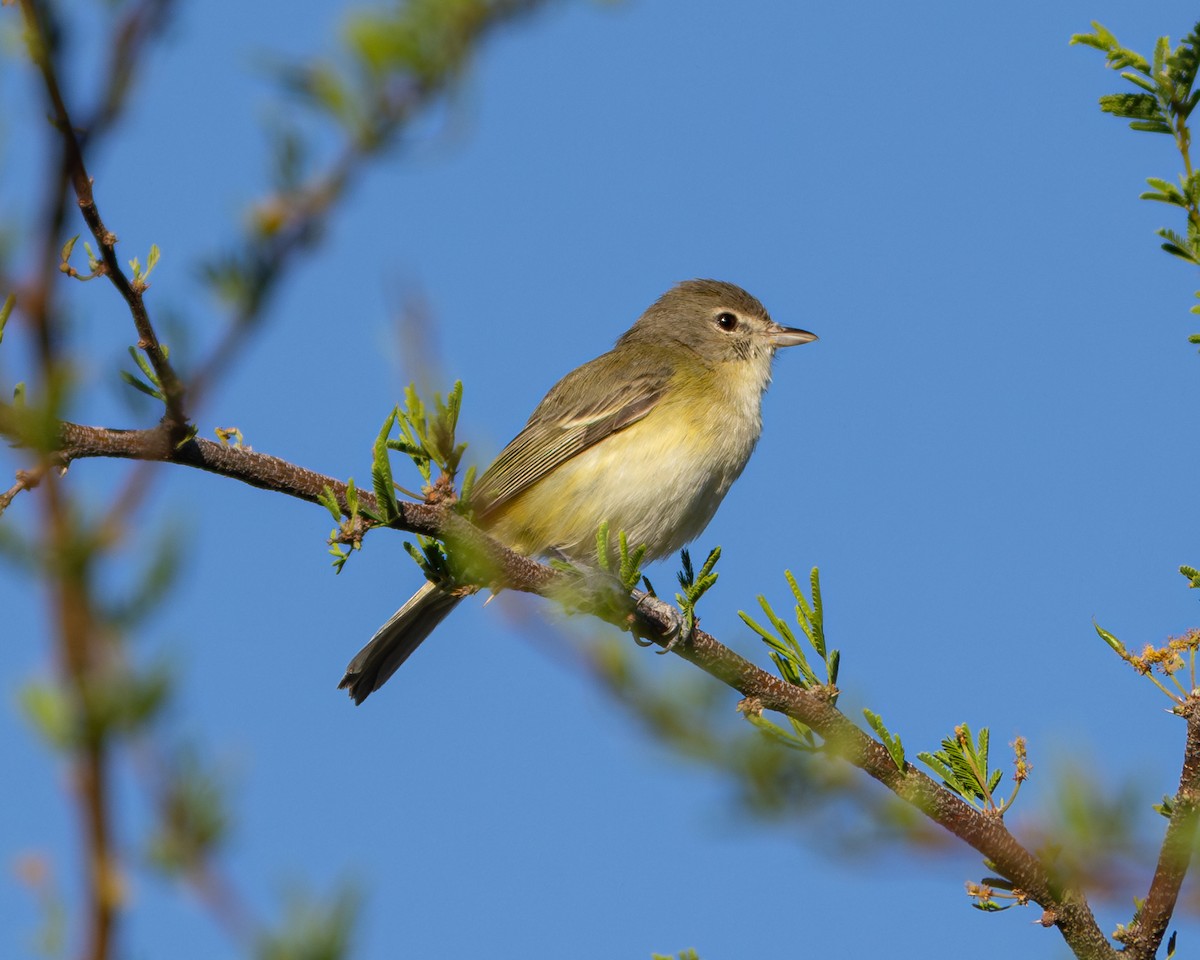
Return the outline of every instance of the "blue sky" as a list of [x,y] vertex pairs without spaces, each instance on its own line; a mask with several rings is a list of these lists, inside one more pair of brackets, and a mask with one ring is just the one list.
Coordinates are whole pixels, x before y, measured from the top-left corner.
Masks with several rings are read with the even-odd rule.
[[[843,705],[877,709],[913,752],[933,748],[959,722],[991,726],[995,745],[1027,736],[1035,771],[1014,816],[1017,827],[1050,804],[1055,769],[1070,759],[1103,784],[1137,784],[1145,828],[1159,830],[1149,806],[1177,783],[1183,724],[1095,638],[1093,617],[1136,647],[1193,626],[1197,608],[1175,567],[1200,563],[1200,522],[1185,492],[1200,463],[1191,402],[1200,359],[1187,343],[1196,277],[1159,251],[1153,233],[1174,211],[1138,201],[1145,176],[1173,177],[1179,166],[1168,139],[1130,132],[1095,106],[1119,85],[1096,52],[1066,45],[1095,18],[1136,49],[1191,28],[1196,9],[1182,3],[926,4],[665,3],[567,4],[489,41],[455,102],[367,176],[198,417],[202,432],[235,424],[251,446],[330,474],[366,478],[373,435],[411,375],[393,323],[407,295],[425,299],[443,385],[466,382],[462,429],[480,463],[499,450],[558,376],[604,350],[665,287],[705,275],[743,284],[783,323],[812,329],[822,340],[779,358],[757,453],[698,546],[723,545],[722,577],[702,608],[705,629],[767,662],[736,615],[761,592],[786,605],[783,571],[821,566],[831,641],[842,650]],[[147,513],[177,522],[187,555],[181,585],[135,643],[178,664],[185,680],[169,724],[228,769],[237,822],[226,867],[257,913],[274,917],[283,890],[356,877],[367,891],[356,956],[645,957],[694,945],[706,960],[773,954],[925,956],[971,944],[979,956],[1062,956],[1065,948],[1025,910],[989,917],[968,908],[961,883],[982,873],[976,855],[891,854],[879,863],[840,859],[802,822],[768,825],[745,818],[726,782],[659,747],[523,614],[542,615],[544,604],[466,604],[382,692],[356,710],[335,687],[346,661],[419,582],[396,537],[374,536],[339,578],[328,568],[323,510],[178,468],[162,475]],[[224,319],[195,278],[195,260],[221,247],[266,179],[261,123],[278,105],[259,67],[265,55],[326,50],[341,13],[330,4],[190,4],[156,53],[120,135],[93,162],[98,201],[127,258],[161,246],[150,306],[191,326],[175,351],[202,354]],[[75,819],[63,795],[64,772],[35,741],[15,703],[21,684],[49,670],[45,597],[9,571],[0,586],[11,638],[0,646],[0,758],[7,775],[0,902],[8,942],[27,949],[37,910],[8,867],[20,851],[47,851],[70,893]],[[154,413],[127,400],[112,371],[135,336],[115,294],[97,284],[73,291],[73,317],[88,354],[78,418],[115,426],[147,425]],[[125,943],[131,956],[169,951],[182,960],[238,955],[190,898],[140,874]],[[41,113],[24,70],[8,59],[0,72],[0,212],[32,217],[30,122]],[[71,481],[98,501],[124,473],[122,465],[79,463]],[[146,804],[130,769],[120,792],[123,837],[133,847]],[[5,340],[4,379],[24,376],[24,343]],[[692,671],[673,657],[648,665],[668,685]],[[32,524],[37,511],[26,497],[3,522]],[[1100,908],[1106,931],[1129,914],[1123,903]],[[1185,921],[1181,946],[1197,942],[1200,924]],[[650,573],[669,584],[673,563]]]

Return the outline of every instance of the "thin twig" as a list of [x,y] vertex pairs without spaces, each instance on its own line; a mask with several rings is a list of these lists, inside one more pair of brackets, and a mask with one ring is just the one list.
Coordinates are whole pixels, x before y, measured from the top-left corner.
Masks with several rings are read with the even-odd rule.
[[159,341],[144,302],[144,282],[132,283],[121,268],[115,249],[117,238],[104,224],[94,197],[92,182],[85,164],[79,139],[62,96],[47,30],[44,23],[45,15],[35,0],[21,0],[31,56],[39,69],[52,112],[66,151],[67,167],[81,213],[96,242],[107,276],[126,302],[138,333],[138,345],[146,354],[159,380],[166,399],[166,420],[176,438],[185,434],[187,427],[184,385],[177,375]]
[[119,117],[126,105],[137,68],[141,65],[143,52],[148,42],[161,32],[169,18],[175,0],[142,0],[128,5],[113,26],[109,42],[104,46],[109,52],[109,62],[103,91],[79,134],[81,147],[86,147],[99,135],[106,132]]
[[0,495],[0,516],[4,512],[18,494],[23,491],[35,488],[39,483],[46,470],[46,466],[39,466],[29,470],[18,470],[16,474],[16,482],[9,489]]

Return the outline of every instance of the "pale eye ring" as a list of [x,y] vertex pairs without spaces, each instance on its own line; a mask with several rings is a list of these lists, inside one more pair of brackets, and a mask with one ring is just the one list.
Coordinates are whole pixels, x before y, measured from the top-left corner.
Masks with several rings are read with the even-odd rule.
[[738,326],[738,319],[736,315],[731,312],[723,311],[715,317],[716,324],[723,330],[729,332],[735,330]]

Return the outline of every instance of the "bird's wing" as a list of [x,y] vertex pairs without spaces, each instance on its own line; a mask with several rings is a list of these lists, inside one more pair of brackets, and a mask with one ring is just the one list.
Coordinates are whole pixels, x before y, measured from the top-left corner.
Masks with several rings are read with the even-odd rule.
[[671,374],[671,366],[655,358],[643,358],[631,365],[628,358],[610,352],[569,373],[550,391],[534,411],[524,429],[506,446],[475,484],[470,498],[481,520],[528,489],[568,459],[646,416],[661,401]]

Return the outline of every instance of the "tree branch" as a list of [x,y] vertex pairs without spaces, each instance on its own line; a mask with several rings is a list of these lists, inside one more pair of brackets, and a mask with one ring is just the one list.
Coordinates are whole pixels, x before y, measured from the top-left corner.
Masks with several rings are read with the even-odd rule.
[[1194,693],[1178,709],[1187,719],[1185,754],[1178,788],[1156,868],[1149,890],[1126,942],[1125,955],[1136,960],[1155,957],[1172,917],[1183,881],[1188,871],[1200,816],[1200,696]]
[[[673,652],[744,695],[743,712],[773,710],[806,724],[823,738],[827,751],[851,763],[982,854],[995,868],[1044,909],[1042,925],[1056,926],[1077,956],[1087,958],[1116,957],[1080,891],[1062,886],[1039,860],[1016,840],[998,816],[977,810],[909,764],[900,771],[885,747],[862,731],[829,701],[829,690],[793,686],[744,659],[706,632],[696,629],[690,637],[672,646]],[[174,463],[189,466],[315,503],[326,489],[332,492],[348,517],[347,484],[267,454],[196,438],[171,446],[163,429],[125,431],[63,423],[60,456],[65,463],[93,457],[116,457]],[[454,542],[481,559],[489,576],[477,585],[520,590],[550,597],[568,595],[573,583],[569,575],[513,551],[494,540],[445,505],[399,503],[400,514],[390,527]],[[587,612],[666,647],[681,629],[681,616],[674,606],[638,590],[626,602],[588,607]],[[1200,776],[1200,751],[1194,750],[1187,768],[1191,790]],[[359,504],[373,511],[378,506],[370,492],[358,492]],[[0,434],[5,432],[4,408],[0,408]]]

